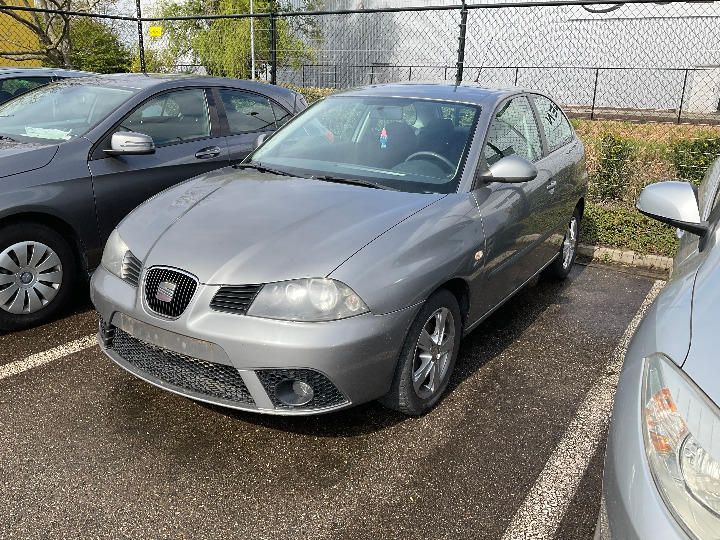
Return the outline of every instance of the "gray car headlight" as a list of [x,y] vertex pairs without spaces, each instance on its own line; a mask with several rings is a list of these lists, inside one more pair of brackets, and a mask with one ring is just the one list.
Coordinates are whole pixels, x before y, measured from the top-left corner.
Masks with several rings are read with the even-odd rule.
[[324,278],[307,278],[268,284],[263,286],[248,311],[248,315],[266,318],[294,321],[316,322],[341,319],[369,312],[368,308],[361,298],[348,286],[338,281]]
[[661,355],[655,355],[646,359],[644,368],[643,399],[644,436],[646,452],[653,477],[663,499],[680,524],[693,536],[700,538],[716,537],[720,526],[720,410],[671,360]]
[[129,250],[127,245],[120,236],[118,230],[114,229],[107,241],[102,255],[101,264],[109,271],[122,279],[122,269],[124,257]]

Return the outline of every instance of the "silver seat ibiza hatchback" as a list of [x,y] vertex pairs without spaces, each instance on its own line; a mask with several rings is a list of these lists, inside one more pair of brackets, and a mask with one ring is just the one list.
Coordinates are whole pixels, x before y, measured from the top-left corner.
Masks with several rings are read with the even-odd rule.
[[312,414],[336,410],[376,399],[406,414],[422,414],[438,402],[449,381],[462,337],[541,271],[561,279],[568,275],[574,260],[587,183],[583,147],[560,108],[546,96],[521,90],[501,91],[463,85],[377,85],[336,95],[315,104],[262,144],[244,163],[195,178],[159,194],[133,211],[112,233],[92,282],[92,299],[101,317],[99,340],[108,357],[133,374],[159,387],[191,398],[238,409],[277,414]]

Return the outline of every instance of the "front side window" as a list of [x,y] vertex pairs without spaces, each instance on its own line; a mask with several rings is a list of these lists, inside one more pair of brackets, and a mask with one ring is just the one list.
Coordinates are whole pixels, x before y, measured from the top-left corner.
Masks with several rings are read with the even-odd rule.
[[77,84],[54,83],[21,96],[0,106],[0,134],[20,139],[70,140],[83,135],[115,109],[130,98],[136,91],[131,89]]
[[550,152],[563,146],[572,140],[573,134],[572,129],[566,117],[557,104],[549,99],[542,96],[537,95],[533,97],[545,135]]
[[321,101],[296,118],[269,140],[250,157],[252,161],[299,176],[358,180],[383,188],[411,192],[450,193],[456,191],[480,110],[479,106],[406,98],[386,97],[336,96]]
[[539,160],[542,155],[540,135],[530,103],[526,97],[516,97],[501,105],[490,125],[484,150],[484,156],[489,166],[505,157],[511,155],[518,155],[533,163]]
[[269,100],[264,97],[241,91],[236,90],[220,89],[220,95],[226,112],[229,128],[231,134],[238,134],[271,130],[275,130],[275,116]]
[[151,136],[156,145],[162,145],[190,141],[209,137],[211,130],[208,108],[204,89],[188,89],[177,91],[168,92],[148,100],[125,119],[121,124],[121,128]]

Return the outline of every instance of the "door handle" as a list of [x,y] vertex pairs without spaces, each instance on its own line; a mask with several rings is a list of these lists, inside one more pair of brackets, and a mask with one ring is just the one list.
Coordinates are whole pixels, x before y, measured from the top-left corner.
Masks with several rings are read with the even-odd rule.
[[204,148],[195,153],[195,157],[198,159],[207,159],[214,158],[219,156],[221,152],[220,148],[216,146]]
[[556,187],[557,183],[557,182],[553,180],[547,184],[546,188],[548,191],[552,190]]

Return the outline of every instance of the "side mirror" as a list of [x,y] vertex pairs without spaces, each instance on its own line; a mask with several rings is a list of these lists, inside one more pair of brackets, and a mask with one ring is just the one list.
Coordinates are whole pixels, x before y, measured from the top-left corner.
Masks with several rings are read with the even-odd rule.
[[518,155],[511,155],[502,158],[489,167],[490,176],[486,177],[486,181],[493,181],[505,183],[520,183],[530,181],[536,178],[538,173],[537,168],[530,162],[524,158]]
[[143,155],[155,153],[155,146],[152,137],[146,134],[128,131],[123,131],[114,133],[111,138],[111,149],[103,150],[106,154],[111,156],[128,155]]
[[694,187],[689,182],[675,181],[665,181],[646,186],[641,193],[636,204],[637,209],[643,214],[658,221],[669,224],[680,229],[702,237],[708,232],[708,222],[701,222],[697,198]]
[[262,145],[266,140],[269,136],[271,134],[265,133],[261,133],[257,138],[255,144],[255,149],[256,149]]

